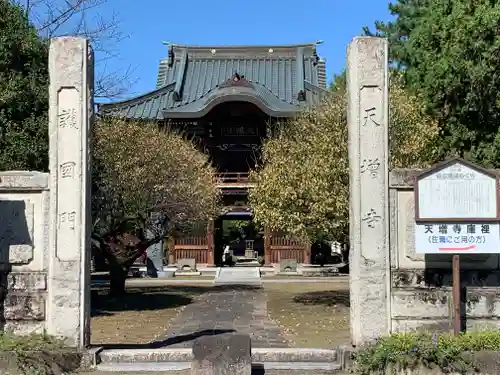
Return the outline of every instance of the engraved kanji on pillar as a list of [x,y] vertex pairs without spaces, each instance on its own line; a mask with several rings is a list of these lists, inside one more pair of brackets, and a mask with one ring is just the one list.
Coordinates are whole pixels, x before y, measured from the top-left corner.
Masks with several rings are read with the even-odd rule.
[[90,143],[93,114],[93,53],[88,41],[82,38],[68,37],[51,39],[49,55],[50,96],[49,123],[50,212],[49,257],[47,295],[47,333],[64,339],[69,345],[82,348],[90,345],[90,252],[91,212],[90,207],[91,170]]
[[381,38],[365,37],[358,37],[351,42],[348,48],[347,84],[348,88],[348,127],[349,147],[350,191],[349,203],[350,207],[350,251],[351,337],[353,345],[360,345],[384,335],[390,332],[389,273],[389,233],[388,206],[389,202],[388,185],[388,126],[387,41]]
[[[383,89],[378,85],[363,85],[359,91],[359,116],[360,122],[358,130],[359,134],[360,146],[358,156],[359,160],[360,186],[362,196],[371,194],[374,199],[361,199],[361,219],[363,224],[361,230],[363,235],[365,230],[376,229],[379,225],[384,223],[385,217],[385,204],[386,174],[385,165],[387,157],[385,145],[386,141],[385,137],[386,127],[381,125],[386,123],[385,118],[386,114],[383,107]],[[384,230],[372,230],[365,234],[376,243],[382,242],[385,235]],[[370,260],[371,254],[363,251],[363,256]]]

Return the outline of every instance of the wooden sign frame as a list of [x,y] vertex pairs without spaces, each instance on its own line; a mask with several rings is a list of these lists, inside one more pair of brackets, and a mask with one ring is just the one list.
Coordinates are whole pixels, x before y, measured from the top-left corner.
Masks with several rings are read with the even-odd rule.
[[[483,223],[496,222],[500,221],[500,175],[494,172],[478,166],[467,160],[457,157],[455,157],[444,161],[435,165],[432,167],[416,176],[414,187],[415,215],[415,219],[417,223],[441,223],[445,222],[464,223],[474,223],[481,222]],[[495,196],[496,198],[496,216],[491,218],[479,218],[475,217],[457,218],[444,217],[438,218],[420,218],[419,199],[419,181],[432,175],[456,163],[458,163],[467,167],[478,173],[488,176],[495,180],[496,192]]]

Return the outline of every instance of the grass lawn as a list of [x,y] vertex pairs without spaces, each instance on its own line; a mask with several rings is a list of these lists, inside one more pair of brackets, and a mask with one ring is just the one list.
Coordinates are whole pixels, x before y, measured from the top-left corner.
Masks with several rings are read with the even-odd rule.
[[323,283],[283,283],[263,284],[267,295],[268,312],[270,316],[282,329],[290,341],[295,347],[320,348],[330,348],[340,345],[348,344],[350,339],[349,320],[349,284],[344,282],[331,281]]
[[171,287],[159,286],[161,287],[139,288],[129,287],[125,296],[114,299],[109,298],[106,288],[100,288],[92,298],[91,303],[92,316],[91,323],[91,340],[93,345],[120,344],[144,344],[152,342],[164,335],[172,319],[176,317],[183,307],[191,303],[195,293],[188,288]]

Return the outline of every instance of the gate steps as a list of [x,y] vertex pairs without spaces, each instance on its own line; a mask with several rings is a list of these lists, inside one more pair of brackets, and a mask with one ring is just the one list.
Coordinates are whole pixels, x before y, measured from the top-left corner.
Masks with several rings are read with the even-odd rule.
[[216,276],[214,280],[214,284],[221,285],[262,285],[262,282],[259,267],[222,267],[217,270]]
[[[337,350],[322,349],[282,348],[252,348],[252,373],[259,374],[267,374],[305,375],[312,374],[317,375],[336,374],[343,373],[341,355]],[[97,354],[97,365],[96,370],[108,373],[140,373],[144,372],[159,373],[170,373],[178,375],[189,374],[192,358],[192,348],[180,348],[178,349],[115,349],[103,350]]]

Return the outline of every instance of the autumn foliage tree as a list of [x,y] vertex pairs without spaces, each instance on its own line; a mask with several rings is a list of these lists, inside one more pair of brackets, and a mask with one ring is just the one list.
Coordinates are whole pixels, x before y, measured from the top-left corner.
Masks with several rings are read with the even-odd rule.
[[166,236],[179,231],[186,231],[200,223],[204,223],[218,211],[219,191],[217,187],[215,171],[209,162],[208,156],[197,149],[196,145],[175,131],[159,129],[157,124],[111,119],[98,121],[94,129],[93,189],[92,204],[94,220],[94,237],[99,243],[100,252],[110,267],[112,292],[119,293],[124,291],[125,278],[131,265],[151,245],[158,242]]
[[[347,241],[348,231],[348,215],[349,177],[347,127],[347,102],[345,92],[345,81],[339,79],[321,105],[307,111],[280,127],[275,136],[267,140],[263,147],[263,167],[251,174],[257,186],[250,191],[250,203],[253,209],[255,220],[260,224],[310,241],[335,240],[343,242]],[[439,133],[437,123],[422,113],[421,99],[408,93],[403,88],[397,75],[392,77],[390,89],[390,138],[391,150],[390,161],[391,167],[427,167],[435,157],[435,142]]]

